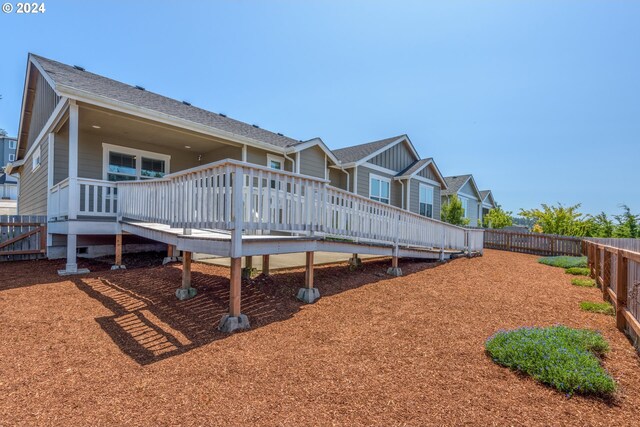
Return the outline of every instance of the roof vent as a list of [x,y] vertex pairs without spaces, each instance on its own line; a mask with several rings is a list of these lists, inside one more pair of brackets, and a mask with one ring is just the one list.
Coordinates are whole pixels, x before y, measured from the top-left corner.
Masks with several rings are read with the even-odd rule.
[[253,124],[251,125],[255,128],[259,128],[259,126],[255,124]]
[[191,103],[187,101],[182,101],[182,102],[184,105],[191,106]]
[[222,113],[219,113],[219,116],[223,117],[227,117],[227,115]]
[[78,65],[73,65],[73,68],[80,71],[85,71],[85,68],[82,67]]
[[281,136],[285,136],[283,134],[278,132],[277,135]]
[[137,85],[135,85],[135,87],[136,89],[144,91],[145,89],[144,87]]

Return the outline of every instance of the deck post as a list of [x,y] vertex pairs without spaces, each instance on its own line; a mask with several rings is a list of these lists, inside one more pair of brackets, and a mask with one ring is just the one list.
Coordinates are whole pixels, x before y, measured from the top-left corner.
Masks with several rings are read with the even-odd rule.
[[402,271],[400,267],[399,266],[399,258],[398,254],[399,250],[398,246],[395,246],[393,250],[392,262],[392,266],[387,270],[387,274],[398,277],[402,275]]
[[245,279],[251,279],[252,274],[253,270],[253,261],[252,263],[253,257],[251,256],[246,256],[245,259],[245,267],[242,271],[242,278]]
[[185,251],[183,254],[182,286],[176,290],[176,297],[180,300],[186,300],[194,297],[197,293],[196,289],[191,286],[191,267],[192,253]]
[[115,262],[113,266],[112,264],[111,270],[126,269],[125,265],[122,264],[122,235],[123,234],[120,233],[116,234],[115,249]]
[[298,299],[306,303],[312,303],[321,297],[318,289],[314,287],[314,252],[309,250],[306,254],[306,261],[305,280],[304,287],[300,288],[297,295]]
[[361,267],[362,265],[362,260],[359,258],[357,253],[353,253],[351,258],[349,258],[348,263],[348,264],[351,269],[355,269]]
[[165,265],[172,262],[176,262],[179,261],[177,254],[176,246],[174,245],[169,244],[167,247],[167,255],[163,260],[162,264]]
[[224,315],[220,321],[218,328],[221,332],[231,333],[237,330],[248,329],[250,326],[247,316],[241,313],[241,257],[236,257],[231,259],[230,276],[230,290],[229,313]]
[[266,276],[268,276],[270,273],[270,264],[269,266],[270,259],[270,255],[263,255],[262,258],[262,274]]
[[77,262],[77,234],[67,234],[67,252],[65,270],[58,270],[58,274],[62,276],[68,275],[89,273],[89,269],[84,268],[82,269],[78,269]]

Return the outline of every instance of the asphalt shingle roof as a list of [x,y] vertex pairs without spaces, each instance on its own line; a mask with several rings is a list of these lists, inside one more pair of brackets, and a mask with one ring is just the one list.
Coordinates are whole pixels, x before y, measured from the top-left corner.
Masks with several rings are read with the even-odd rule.
[[456,194],[460,189],[464,185],[471,175],[467,173],[467,175],[454,176],[446,177],[444,178],[448,189],[442,191],[442,195],[445,196]]
[[425,158],[427,159],[422,159],[415,162],[403,171],[399,172],[396,176],[400,177],[403,176],[407,176],[412,174],[421,169],[424,165],[433,160],[433,158]]
[[340,149],[332,150],[337,159],[343,163],[348,163],[355,162],[364,158],[391,143],[406,135],[400,135],[393,137],[357,145],[346,147]]
[[154,111],[226,132],[283,148],[289,147],[302,143],[300,141],[230,118],[196,107],[185,104],[181,101],[176,100],[114,80],[87,71],[83,71],[62,63],[32,54],[32,58],[36,60],[53,80],[56,86],[60,85],[92,94]]

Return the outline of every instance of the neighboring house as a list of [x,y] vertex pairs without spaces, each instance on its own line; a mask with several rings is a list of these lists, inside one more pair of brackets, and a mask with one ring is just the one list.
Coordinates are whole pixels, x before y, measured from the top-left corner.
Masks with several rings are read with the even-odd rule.
[[[19,215],[47,215],[49,219],[48,253],[50,257],[63,257],[66,251],[78,250],[91,256],[114,250],[111,239],[105,240],[99,237],[117,233],[115,187],[108,182],[148,179],[225,159],[232,159],[329,180],[330,168],[339,162],[321,139],[299,140],[196,107],[146,90],[85,71],[82,67],[72,66],[31,54],[28,59],[16,157],[10,168],[11,173],[20,173],[21,183],[18,211]],[[125,236],[125,243],[138,244],[147,243],[134,236]]]
[[18,181],[15,177],[8,175],[5,173],[0,173],[0,200],[11,200],[15,201],[18,197]]
[[15,176],[7,175],[4,171],[7,164],[15,161],[17,141],[17,138],[5,137],[0,137],[0,215],[15,215],[17,211],[18,185],[18,181]]
[[332,151],[341,164],[330,167],[331,184],[365,197],[401,208],[431,218],[440,219],[441,190],[447,186],[444,179],[432,158],[421,159],[407,135],[401,135],[395,137],[343,148]]
[[497,205],[493,196],[491,190],[480,190],[481,202],[481,214],[480,219],[481,219],[480,223],[483,224],[482,219],[488,214],[490,210],[495,208]]
[[447,187],[442,193],[442,204],[447,203],[450,199],[452,195],[457,195],[462,203],[465,218],[469,219],[469,226],[476,227],[481,226],[481,220],[482,216],[481,207],[481,202],[482,198],[472,175],[467,175],[444,177]]
[[15,161],[17,142],[17,138],[15,138],[4,136],[0,136],[0,169],[3,170],[7,164]]

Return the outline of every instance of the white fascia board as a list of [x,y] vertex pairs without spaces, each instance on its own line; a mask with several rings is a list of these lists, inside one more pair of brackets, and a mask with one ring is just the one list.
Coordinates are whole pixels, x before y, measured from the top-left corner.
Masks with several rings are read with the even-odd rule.
[[371,163],[366,162],[358,166],[360,166],[365,167],[376,171],[388,174],[395,178],[398,172],[391,169],[385,168],[381,166]]
[[369,160],[387,150],[404,141],[407,141],[408,144],[412,153],[418,161],[420,158],[415,149],[406,135],[404,135],[393,141],[376,151],[367,156],[352,163],[356,166],[360,165],[367,162]]
[[328,148],[321,138],[315,138],[296,145],[286,150],[287,154],[299,152],[314,146],[319,146],[332,162],[337,165],[341,163],[339,161],[335,156],[332,151]]
[[55,128],[64,115],[68,107],[68,99],[63,97],[60,101],[43,127],[39,135],[34,139],[34,143],[24,157],[25,160],[30,157],[53,128]]

